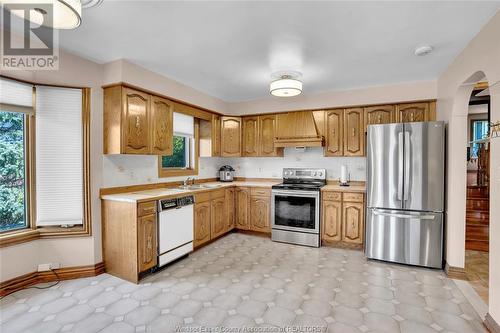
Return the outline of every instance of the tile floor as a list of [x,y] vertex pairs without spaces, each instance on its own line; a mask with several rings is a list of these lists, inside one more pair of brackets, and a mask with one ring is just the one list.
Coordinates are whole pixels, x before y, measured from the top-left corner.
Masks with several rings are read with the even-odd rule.
[[465,259],[465,271],[470,284],[479,296],[483,299],[486,304],[488,304],[489,275],[489,253],[481,251],[466,250]]
[[442,272],[366,261],[361,252],[329,248],[314,249],[272,242],[265,238],[234,233],[227,236],[196,252],[189,257],[147,278],[138,286],[106,274],[95,277],[62,282],[50,290],[29,289],[12,294],[1,301],[1,332],[120,332],[175,332],[177,327],[186,328],[191,332],[200,332],[200,328],[223,326],[227,329],[259,326],[259,332],[277,332],[277,327],[294,326],[309,332],[314,330],[343,333],[356,332],[419,332],[485,332],[479,318],[452,280],[446,279]]

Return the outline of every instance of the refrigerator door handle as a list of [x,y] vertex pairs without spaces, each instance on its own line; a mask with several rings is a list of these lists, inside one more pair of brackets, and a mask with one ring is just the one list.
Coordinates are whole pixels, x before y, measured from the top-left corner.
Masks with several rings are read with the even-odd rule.
[[399,132],[398,135],[398,170],[397,191],[397,199],[399,200],[403,200],[403,185],[404,169],[403,171],[404,165],[403,157],[404,153],[404,145],[403,132]]
[[411,154],[410,149],[411,149],[410,140],[410,132],[406,131],[404,133],[404,171],[403,200],[406,200],[405,201],[409,199],[410,187],[410,158]]
[[394,213],[375,209],[374,211],[373,209],[373,214],[379,216],[383,216],[401,218],[411,219],[428,220],[434,220],[436,216],[432,215],[415,215],[399,213]]

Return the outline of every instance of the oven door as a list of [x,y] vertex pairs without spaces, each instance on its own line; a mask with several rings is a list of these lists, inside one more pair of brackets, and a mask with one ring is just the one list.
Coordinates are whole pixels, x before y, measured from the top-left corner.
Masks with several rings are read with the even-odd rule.
[[271,211],[272,228],[275,229],[319,234],[319,191],[279,190],[272,190]]

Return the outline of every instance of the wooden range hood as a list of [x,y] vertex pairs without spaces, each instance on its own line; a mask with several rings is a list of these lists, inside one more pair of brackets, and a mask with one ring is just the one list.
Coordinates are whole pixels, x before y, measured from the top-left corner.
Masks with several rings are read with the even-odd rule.
[[277,115],[276,124],[276,135],[274,142],[275,147],[320,147],[324,145],[324,139],[319,130],[318,125],[315,119],[313,111],[298,111],[296,112],[281,113]]

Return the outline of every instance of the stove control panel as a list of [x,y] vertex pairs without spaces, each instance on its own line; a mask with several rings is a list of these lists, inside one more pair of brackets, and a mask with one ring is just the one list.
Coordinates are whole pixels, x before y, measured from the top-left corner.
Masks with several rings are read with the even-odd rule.
[[326,169],[306,168],[284,168],[283,171],[283,179],[309,179],[322,180],[326,180]]

